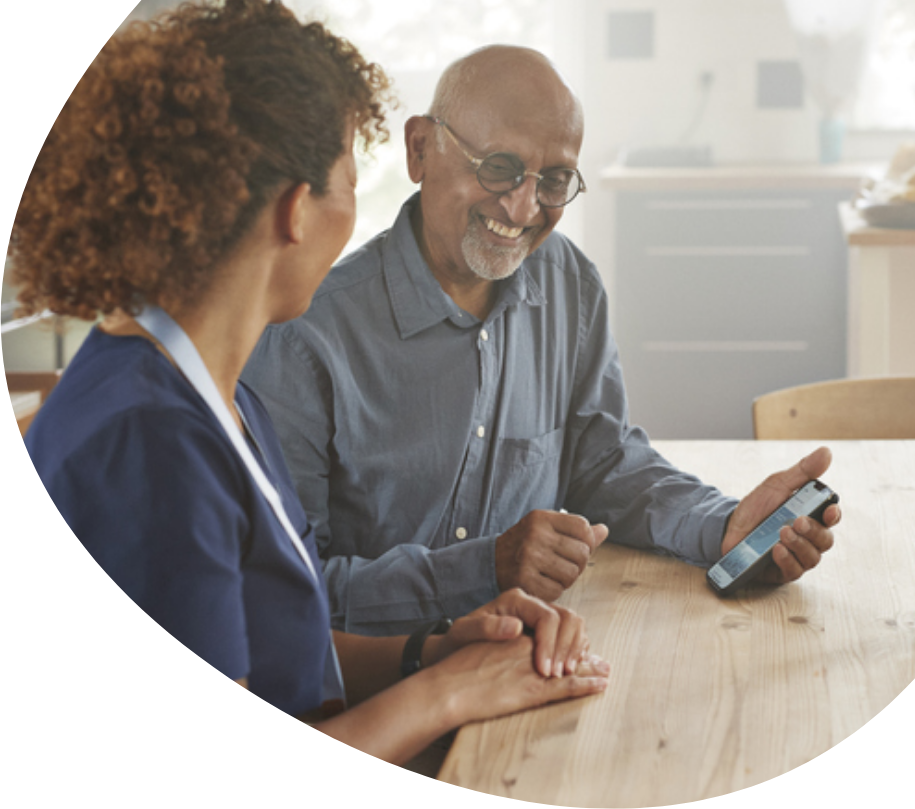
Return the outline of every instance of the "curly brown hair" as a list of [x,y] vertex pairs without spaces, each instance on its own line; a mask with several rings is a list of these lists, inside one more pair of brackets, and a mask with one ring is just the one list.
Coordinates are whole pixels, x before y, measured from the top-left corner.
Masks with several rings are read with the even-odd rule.
[[330,169],[343,152],[349,121],[355,121],[357,136],[365,147],[387,138],[383,105],[390,100],[390,82],[378,65],[368,63],[353,46],[316,22],[303,24],[277,0],[227,0],[223,8],[212,2],[185,5],[153,22],[134,23],[107,43],[75,88],[45,141],[29,179],[15,219],[9,253],[13,260],[12,277],[24,312],[44,310],[89,319],[119,308],[134,313],[147,302],[168,308],[192,303],[207,286],[215,262],[244,234],[266,202],[282,183],[308,182],[316,196],[325,193]]

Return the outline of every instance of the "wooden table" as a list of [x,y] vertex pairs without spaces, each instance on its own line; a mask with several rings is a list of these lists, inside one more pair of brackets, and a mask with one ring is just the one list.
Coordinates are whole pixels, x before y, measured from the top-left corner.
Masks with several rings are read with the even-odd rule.
[[[735,599],[719,600],[706,586],[701,568],[606,543],[563,601],[586,617],[593,648],[611,663],[611,685],[605,694],[466,726],[459,733],[438,777],[445,782],[510,798],[567,806],[638,807],[681,803],[720,795],[768,780],[813,759],[864,725],[915,679],[915,441],[833,442],[834,463],[823,479],[840,493],[843,516],[835,546],[817,569],[795,583],[778,588],[753,587]],[[675,464],[740,497],[771,472],[788,466],[817,445],[806,442],[720,442],[658,441],[655,445]]]

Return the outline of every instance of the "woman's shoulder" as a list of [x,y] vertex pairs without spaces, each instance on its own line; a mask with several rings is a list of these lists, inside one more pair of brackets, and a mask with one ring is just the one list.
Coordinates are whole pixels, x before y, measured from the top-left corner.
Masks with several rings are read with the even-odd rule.
[[97,457],[120,457],[119,465],[157,456],[167,452],[185,455],[203,450],[221,452],[225,443],[219,438],[217,422],[207,417],[204,404],[162,354],[143,337],[112,337],[95,329],[90,334],[36,417],[26,436],[26,444],[33,462],[42,478],[53,475],[57,468],[85,454]]

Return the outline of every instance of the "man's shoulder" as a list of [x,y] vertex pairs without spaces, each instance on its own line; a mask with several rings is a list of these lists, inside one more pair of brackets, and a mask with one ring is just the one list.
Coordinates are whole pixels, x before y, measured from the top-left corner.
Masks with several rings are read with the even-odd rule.
[[355,324],[371,319],[375,310],[381,305],[384,277],[382,256],[388,231],[383,231],[357,249],[347,255],[335,265],[317,290],[307,311],[296,318],[267,328],[259,346],[261,352],[270,353],[279,349],[276,341],[285,346],[284,351],[291,350],[305,360],[322,345],[326,349],[339,342],[343,334],[351,335]]
[[314,297],[313,305],[328,298],[332,298],[342,290],[351,289],[381,276],[383,265],[382,254],[389,231],[385,230],[355,250],[348,254],[335,265],[320,286]]
[[538,249],[526,260],[525,265],[529,272],[537,279],[547,277],[554,278],[558,275],[567,282],[594,288],[602,288],[603,284],[599,273],[595,265],[579,247],[567,236],[554,230]]
[[335,333],[343,326],[340,315],[354,307],[358,308],[371,307],[379,297],[379,286],[384,284],[382,255],[388,231],[384,231],[343,258],[333,267],[316,292],[307,311],[298,317],[284,323],[268,327],[271,336],[279,337],[295,347],[313,343],[317,335]]

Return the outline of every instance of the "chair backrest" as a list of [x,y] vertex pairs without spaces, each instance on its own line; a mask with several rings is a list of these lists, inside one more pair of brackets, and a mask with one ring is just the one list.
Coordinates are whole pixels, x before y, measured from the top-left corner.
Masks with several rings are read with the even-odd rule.
[[880,377],[872,378],[835,380],[793,387],[769,393],[755,399],[753,403],[753,422],[755,438],[768,440],[915,439],[915,377]]
[[14,396],[14,407],[21,436],[24,436],[38,409],[59,381],[62,371],[41,372],[21,371],[7,371],[6,380],[11,397],[15,394],[38,393],[38,399],[35,406],[28,404],[20,410]]

